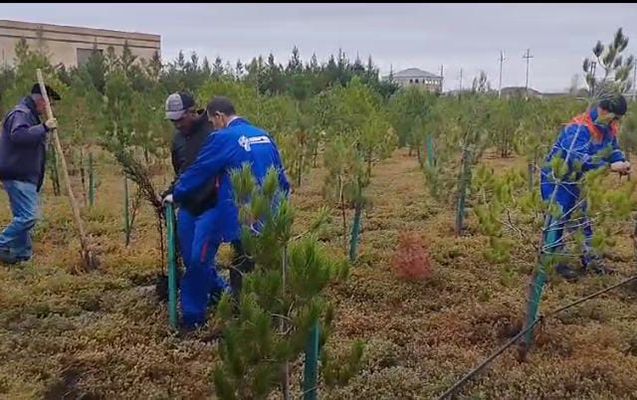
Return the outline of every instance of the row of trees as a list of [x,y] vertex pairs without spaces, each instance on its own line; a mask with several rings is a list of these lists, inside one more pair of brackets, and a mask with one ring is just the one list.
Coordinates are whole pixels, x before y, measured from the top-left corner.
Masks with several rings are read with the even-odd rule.
[[[3,91],[2,102],[6,110],[29,90],[38,67],[44,71],[46,81],[58,89],[63,98],[57,109],[65,155],[79,172],[84,172],[82,160],[93,159],[93,151],[104,150],[112,156],[99,159],[103,163],[117,162],[123,170],[126,199],[124,230],[128,244],[142,197],[159,210],[151,169],[154,164],[167,164],[172,128],[163,118],[163,104],[168,93],[175,90],[191,90],[203,105],[214,95],[222,94],[232,98],[241,114],[271,132],[280,146],[288,171],[296,186],[303,185],[303,176],[310,168],[319,166],[322,152],[332,178],[325,182],[325,198],[343,214],[344,225],[343,238],[352,261],[356,259],[363,212],[369,202],[363,192],[370,182],[373,165],[390,154],[397,144],[385,108],[387,101],[373,66],[357,73],[341,55],[336,70],[329,62],[322,67],[292,68],[280,74],[286,82],[283,89],[262,82],[281,68],[267,68],[238,78],[227,73],[208,75],[205,66],[199,67],[195,59],[188,62],[179,59],[167,66],[159,67],[157,59],[139,63],[127,47],[119,56],[110,48],[105,55],[95,51],[85,65],[69,70],[51,66],[45,53],[32,50],[22,40],[14,68],[2,72]],[[259,397],[271,391],[280,377],[278,366],[294,362],[303,348],[311,328],[321,332],[321,348],[327,338],[333,313],[321,293],[331,280],[346,277],[346,264],[323,255],[315,235],[298,240],[290,237],[292,209],[287,205],[275,215],[264,217],[277,231],[274,238],[266,235],[259,239],[267,242],[266,253],[246,243],[258,266],[258,272],[246,282],[246,295],[240,306],[242,319],[237,320],[226,312],[222,302],[219,315],[224,322],[226,338],[221,348],[223,365],[214,378],[220,396],[231,398],[235,395]],[[322,350],[322,376],[326,383],[343,383],[354,374],[362,354],[361,344],[355,344],[348,364],[327,357]],[[257,362],[253,354],[240,355],[232,346],[234,334],[239,336],[246,347],[259,349],[262,365],[248,374],[233,375],[232,370]],[[347,214],[351,208],[355,215],[348,247]],[[137,193],[128,198],[130,180],[134,181]],[[157,211],[158,233],[162,235],[162,213]],[[259,286],[263,279],[273,283],[282,282],[283,286]],[[311,94],[299,95],[298,85],[309,87]],[[256,322],[260,335],[245,334]],[[55,184],[55,159],[51,158],[51,177]],[[266,257],[274,247],[281,249],[274,257]],[[328,206],[318,217],[328,215]],[[252,76],[260,81],[253,85]],[[260,197],[255,192],[252,201]],[[272,196],[271,191],[260,195]]]
[[[120,55],[111,48],[104,53],[95,51],[85,65],[68,70],[51,66],[44,51],[30,49],[23,40],[16,47],[16,67],[0,71],[1,105],[6,110],[31,88],[37,67],[42,69],[48,82],[58,89],[63,97],[58,112],[65,151],[76,161],[76,170],[83,171],[83,160],[93,159],[93,151],[99,147],[112,154],[123,170],[126,190],[130,178],[137,186],[131,213],[126,213],[124,225],[128,244],[136,210],[142,197],[159,208],[150,171],[153,165],[166,165],[173,128],[163,118],[163,104],[168,93],[179,90],[192,91],[203,106],[212,96],[221,94],[232,98],[242,116],[271,132],[282,150],[285,165],[296,187],[301,186],[309,169],[323,165],[327,172],[322,191],[327,204],[341,218],[343,248],[352,263],[357,257],[365,210],[373,203],[366,190],[374,177],[374,166],[400,147],[409,146],[411,153],[417,157],[432,195],[443,204],[454,204],[456,233],[463,233],[467,208],[473,208],[483,231],[491,238],[490,260],[502,261],[507,259],[512,244],[504,238],[506,229],[515,229],[504,222],[503,215],[511,211],[530,227],[536,227],[528,218],[545,212],[537,194],[538,167],[562,124],[586,106],[572,98],[548,100],[502,100],[486,95],[486,76],[477,76],[472,93],[458,97],[443,97],[414,88],[400,90],[391,82],[381,82],[370,57],[366,66],[357,59],[351,64],[342,52],[320,65],[315,56],[304,65],[296,48],[285,67],[270,58],[255,57],[248,65],[224,63],[219,57],[212,65],[205,59],[201,62],[194,53],[189,60],[181,53],[175,61],[163,66],[158,56],[148,61],[137,60],[126,45]],[[278,364],[294,361],[309,333],[309,326],[322,318],[322,330],[329,329],[327,308],[314,302],[333,276],[343,276],[338,263],[321,255],[314,237],[298,244],[290,238],[291,215],[281,214],[286,208],[278,214],[262,216],[284,232],[274,233],[263,246],[282,250],[270,259],[253,243],[253,257],[261,259],[262,271],[274,286],[261,288],[255,281],[248,284],[250,295],[243,300],[246,319],[234,322],[228,313],[222,313],[226,326],[237,334],[251,336],[256,325],[263,340],[266,331],[278,338],[275,342],[261,341],[253,344],[266,361],[274,350]],[[231,397],[252,386],[260,395],[271,390],[274,377],[266,362],[251,378],[243,376],[249,356],[235,348],[225,347],[224,362],[239,373],[215,375],[218,390]],[[599,54],[608,68],[600,80],[587,79],[606,92],[612,79],[626,85],[626,70],[634,61],[616,61],[625,47],[622,37]],[[516,154],[526,157],[528,168],[499,177],[480,163],[487,149],[495,149],[496,156],[507,157]],[[309,296],[294,291],[307,288],[302,280],[287,286],[284,278],[289,268],[302,264],[305,258],[313,261],[313,270],[322,277]],[[619,197],[610,193],[590,191],[600,204],[612,205]],[[271,192],[257,194],[251,186],[244,189],[255,198],[272,196]],[[284,316],[285,323],[268,320],[268,313]],[[54,188],[56,160],[52,158],[51,166]],[[284,302],[273,304],[266,292]],[[159,235],[162,227],[161,213],[157,211]],[[280,308],[290,302],[301,308]],[[263,213],[262,209],[251,209],[253,214]]]

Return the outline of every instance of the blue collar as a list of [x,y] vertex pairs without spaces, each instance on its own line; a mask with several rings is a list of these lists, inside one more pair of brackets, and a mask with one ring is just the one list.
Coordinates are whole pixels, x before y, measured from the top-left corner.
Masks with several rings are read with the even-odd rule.
[[244,124],[248,124],[249,122],[245,119],[242,117],[237,117],[237,118],[230,122],[227,127],[229,128],[230,127],[235,125]]

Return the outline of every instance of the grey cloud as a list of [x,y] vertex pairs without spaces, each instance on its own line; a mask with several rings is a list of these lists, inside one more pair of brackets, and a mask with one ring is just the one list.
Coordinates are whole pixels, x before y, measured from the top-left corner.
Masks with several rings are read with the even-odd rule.
[[[370,53],[382,73],[414,66],[437,73],[443,63],[445,71],[445,90],[458,87],[461,67],[465,88],[481,69],[486,72],[493,86],[497,86],[499,50],[503,50],[507,59],[504,64],[503,85],[524,85],[525,61],[521,58],[528,47],[536,58],[531,59],[530,85],[542,91],[558,91],[568,87],[573,75],[581,72],[581,60],[588,55],[597,39],[607,42],[620,25],[630,38],[637,40],[634,22],[637,16],[637,6],[632,4],[313,4],[198,4],[178,3],[149,5],[133,4],[2,4],[2,18],[162,34],[162,52],[165,59],[173,59],[181,48],[188,56],[193,49],[202,57],[207,56],[211,61],[218,55],[234,64],[238,58],[245,62],[260,54],[266,56],[272,51],[278,62],[286,63],[293,45],[297,45],[306,61],[315,52],[321,61],[342,48],[351,60],[359,53],[364,62]],[[635,45],[631,42],[627,52],[634,53]]]

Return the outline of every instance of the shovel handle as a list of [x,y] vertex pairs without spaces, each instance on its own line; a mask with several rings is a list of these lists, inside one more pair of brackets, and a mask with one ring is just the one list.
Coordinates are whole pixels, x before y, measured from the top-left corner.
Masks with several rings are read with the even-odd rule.
[[[52,138],[57,152],[61,161],[62,171],[74,218],[79,231],[82,250],[82,253],[85,263],[88,263],[89,254],[88,241],[84,229],[78,205],[72,190],[66,162],[57,133],[57,129],[52,129],[51,132]],[[54,117],[44,81],[41,69],[37,69],[36,73],[41,94],[44,99],[45,103],[47,118],[50,119]]]

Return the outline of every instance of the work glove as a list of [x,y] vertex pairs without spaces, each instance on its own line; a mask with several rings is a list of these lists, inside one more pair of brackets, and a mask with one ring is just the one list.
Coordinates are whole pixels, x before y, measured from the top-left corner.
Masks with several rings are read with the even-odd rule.
[[623,175],[629,174],[630,170],[630,163],[628,162],[622,161],[618,161],[613,163],[612,163],[610,167],[611,171],[616,172]]
[[173,195],[171,194],[169,194],[165,196],[162,201],[162,205],[165,205],[167,203],[174,203],[173,199]]
[[49,118],[44,124],[47,130],[49,131],[53,129],[57,129],[58,125],[57,120],[56,118]]

